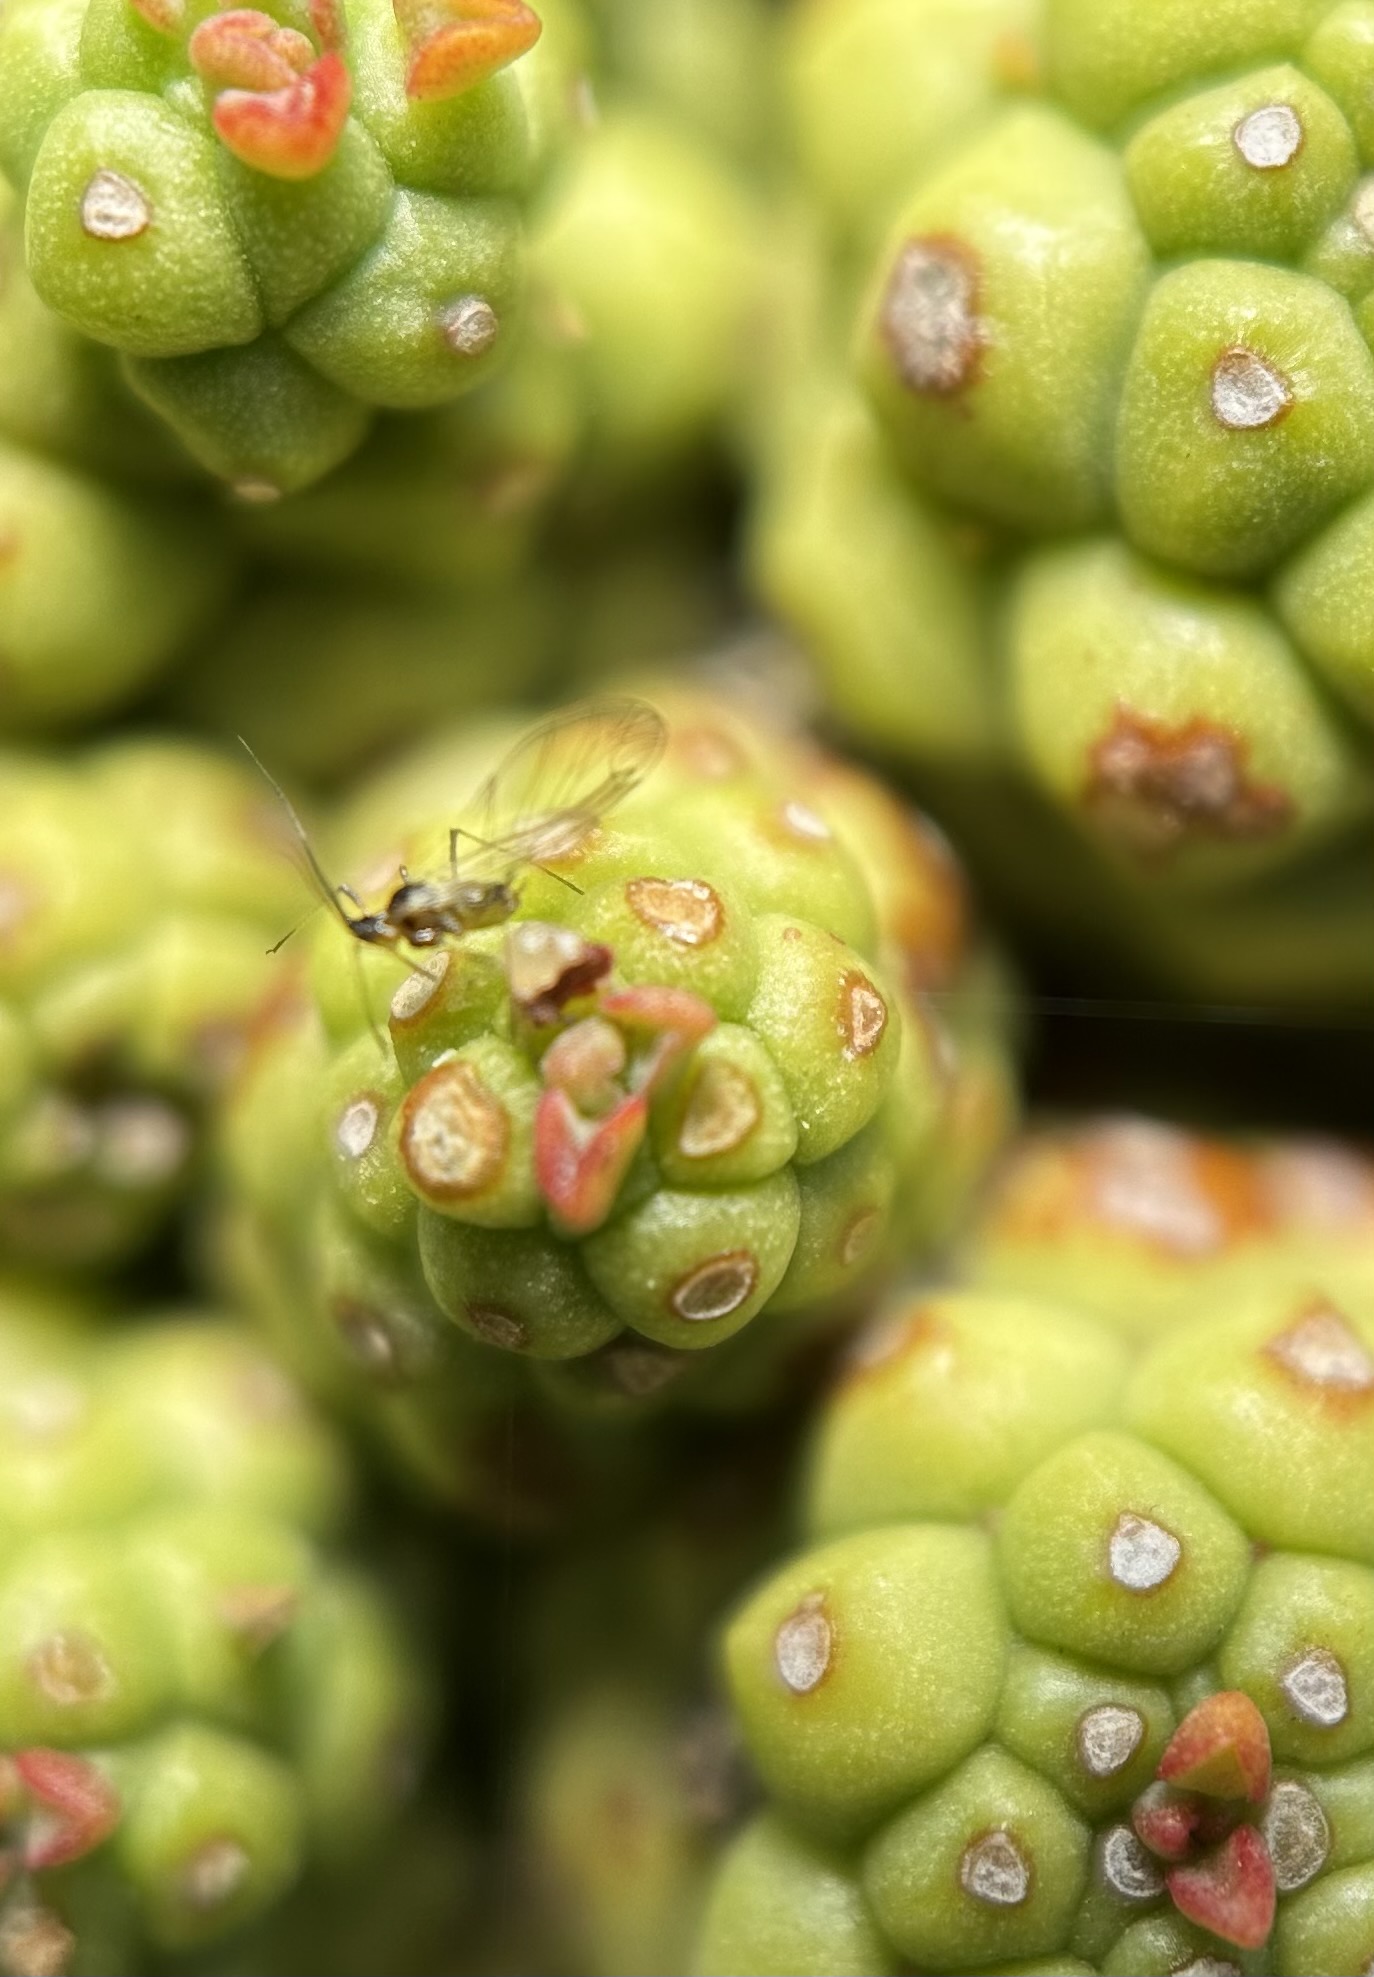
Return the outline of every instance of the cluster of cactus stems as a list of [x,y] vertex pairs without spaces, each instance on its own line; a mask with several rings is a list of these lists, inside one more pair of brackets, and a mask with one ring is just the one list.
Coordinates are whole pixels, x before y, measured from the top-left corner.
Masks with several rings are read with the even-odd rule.
[[[1354,1143],[1218,1123],[1259,1101],[1211,1064],[1183,1122],[1053,1108],[1065,1092],[1133,1103],[1139,1065],[1101,1064],[1065,1015],[1219,1019],[1274,1041],[1263,1090],[1303,1009],[1370,1009],[1374,966],[1374,0],[0,0],[0,1977],[908,1977],[1345,1977],[1374,1971],[1374,1160]],[[1350,1117],[1349,1061],[1298,1094],[1307,1119]],[[1050,1014],[1024,1125],[1017,1059],[1042,991]]]

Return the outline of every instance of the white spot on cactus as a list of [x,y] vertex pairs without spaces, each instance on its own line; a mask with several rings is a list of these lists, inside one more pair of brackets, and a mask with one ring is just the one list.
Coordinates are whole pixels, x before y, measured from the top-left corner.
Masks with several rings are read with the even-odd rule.
[[251,1858],[240,1842],[228,1837],[219,1837],[204,1843],[186,1860],[180,1878],[181,1890],[190,1907],[198,1912],[207,1913],[221,1907],[233,1898],[242,1887],[251,1869]]
[[1348,1393],[1367,1393],[1374,1390],[1374,1358],[1341,1313],[1330,1305],[1317,1305],[1269,1342],[1268,1352],[1302,1383],[1324,1390]]
[[64,1977],[76,1947],[76,1938],[55,1913],[21,1894],[7,1903],[0,1924],[0,1969],[19,1977]]
[[1239,1966],[1227,1959],[1204,1955],[1193,1959],[1185,1965],[1175,1966],[1171,1977],[1244,1977]]
[[121,242],[136,238],[146,231],[152,220],[152,207],[142,188],[124,174],[102,167],[90,179],[83,193],[80,206],[81,227],[88,237],[107,242]]
[[1137,1710],[1123,1705],[1103,1704],[1087,1710],[1079,1720],[1076,1732],[1076,1744],[1079,1760],[1084,1770],[1095,1779],[1109,1778],[1121,1771],[1141,1747],[1145,1734],[1145,1722]]
[[77,1629],[53,1633],[39,1643],[27,1658],[27,1669],[35,1685],[50,1702],[65,1707],[106,1700],[119,1689],[116,1676],[99,1644]]
[[1198,1185],[1192,1158],[1192,1143],[1187,1136],[1146,1120],[1121,1120],[1097,1134],[1093,1146],[1093,1194],[1098,1213],[1109,1224],[1139,1233],[1182,1255],[1206,1255],[1223,1245],[1225,1230],[1216,1209]]
[[1359,186],[1352,201],[1351,214],[1354,225],[1370,245],[1374,247],[1374,178],[1366,178]]
[[236,500],[248,506],[269,506],[283,499],[283,488],[263,478],[244,477],[232,482],[231,493]]
[[712,1257],[681,1279],[673,1289],[669,1302],[677,1317],[692,1323],[712,1322],[731,1315],[745,1303],[754,1290],[758,1277],[758,1265],[752,1253],[745,1249]]
[[871,1251],[882,1229],[884,1217],[879,1209],[867,1208],[857,1212],[851,1217],[842,1234],[838,1249],[838,1256],[841,1266],[847,1269],[856,1267]]
[[500,332],[499,318],[489,302],[477,295],[465,295],[448,304],[440,313],[439,321],[445,342],[456,355],[464,357],[480,357],[493,346]]
[[677,945],[694,948],[708,945],[718,937],[724,924],[724,910],[718,895],[710,885],[698,880],[665,880],[641,878],[629,882],[625,888],[627,902],[638,919]]
[[1157,1862],[1129,1825],[1120,1824],[1106,1831],[1100,1843],[1099,1870],[1104,1883],[1119,1898],[1128,1901],[1148,1901],[1156,1898],[1165,1890],[1164,1876]]
[[1288,166],[1302,148],[1305,133],[1300,117],[1290,104],[1270,104],[1258,108],[1249,114],[1235,127],[1233,138],[1237,150],[1248,165],[1259,171],[1272,171]]
[[1171,1578],[1181,1559],[1183,1546],[1175,1535],[1154,1521],[1131,1512],[1123,1512],[1118,1519],[1109,1542],[1109,1572],[1114,1582],[1125,1590],[1141,1594],[1155,1591]]
[[1290,1894],[1308,1883],[1323,1869],[1331,1851],[1331,1833],[1324,1811],[1314,1794],[1296,1780],[1278,1780],[1273,1786],[1261,1820],[1261,1829],[1273,1863],[1278,1893]]
[[985,1905],[1000,1908],[1016,1907],[1025,1902],[1031,1891],[1031,1869],[1028,1861],[1009,1833],[998,1830],[979,1836],[964,1850],[959,1871],[960,1884],[971,1898]]
[[99,1141],[95,1163],[102,1178],[115,1187],[135,1189],[155,1187],[171,1179],[185,1164],[191,1153],[191,1130],[183,1115],[172,1106],[154,1098],[120,1100],[104,1108],[99,1117]]
[[33,902],[28,888],[11,874],[0,872],[0,945],[6,944],[22,927],[32,908]]
[[1338,1657],[1328,1649],[1315,1647],[1306,1651],[1282,1676],[1280,1685],[1293,1711],[1305,1722],[1322,1729],[1335,1729],[1346,1720],[1350,1709],[1349,1691],[1345,1671]]
[[1213,368],[1211,383],[1211,405],[1218,424],[1231,431],[1249,431],[1267,428],[1279,422],[1291,407],[1294,395],[1290,383],[1278,369],[1247,347],[1235,346],[1221,353]]
[[837,1024],[845,1056],[851,1059],[865,1058],[878,1048],[887,1029],[888,1013],[885,999],[873,983],[858,970],[849,970],[841,979]]
[[829,841],[833,834],[824,819],[809,806],[796,799],[790,799],[782,805],[780,813],[784,825],[791,834],[802,839],[815,842]]
[[686,1159],[703,1159],[732,1152],[742,1145],[758,1127],[762,1117],[762,1106],[753,1083],[741,1069],[719,1058],[705,1060],[692,1086],[678,1132],[678,1149]]
[[68,1435],[80,1425],[88,1413],[88,1398],[84,1390],[74,1381],[55,1376],[38,1376],[10,1387],[0,1401],[8,1425],[21,1436],[36,1441],[54,1440]]
[[359,1160],[373,1144],[379,1121],[379,1111],[376,1101],[369,1097],[361,1097],[352,1101],[340,1116],[336,1124],[335,1139],[339,1149],[348,1159]]
[[780,1625],[774,1638],[774,1659],[778,1674],[788,1689],[796,1695],[810,1694],[821,1684],[829,1670],[834,1645],[833,1633],[820,1592],[808,1596]]
[[897,258],[882,305],[881,325],[901,378],[910,388],[925,395],[946,396],[958,392],[974,378],[985,330],[978,313],[978,270],[973,253],[957,240],[934,238],[908,241]]

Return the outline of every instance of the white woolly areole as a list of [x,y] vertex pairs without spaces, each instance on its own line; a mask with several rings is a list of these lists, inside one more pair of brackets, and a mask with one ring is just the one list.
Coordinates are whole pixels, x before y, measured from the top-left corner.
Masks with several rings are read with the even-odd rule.
[[832,1630],[824,1609],[823,1596],[818,1593],[809,1596],[778,1628],[774,1642],[774,1659],[780,1677],[789,1690],[798,1695],[809,1694],[819,1686],[829,1669],[833,1644]]
[[1123,1512],[1114,1527],[1109,1543],[1109,1568],[1112,1579],[1125,1590],[1140,1593],[1151,1592],[1168,1581],[1181,1561],[1182,1547],[1177,1537],[1159,1524],[1131,1512]]

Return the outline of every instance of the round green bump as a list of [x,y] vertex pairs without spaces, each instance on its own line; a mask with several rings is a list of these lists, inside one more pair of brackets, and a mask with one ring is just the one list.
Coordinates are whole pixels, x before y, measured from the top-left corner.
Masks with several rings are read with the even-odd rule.
[[583,1256],[590,1279],[622,1322],[645,1337],[679,1349],[702,1350],[737,1332],[765,1305],[781,1281],[796,1245],[799,1222],[798,1186],[789,1168],[752,1184],[712,1193],[660,1188],[639,1206],[628,1209],[583,1242]]
[[1148,100],[1196,77],[1235,71],[1298,54],[1309,31],[1327,11],[1330,0],[1212,0],[1200,7],[1192,0],[1049,0],[1046,25],[1051,83],[1077,115],[1096,128],[1111,128]]
[[744,1830],[725,1856],[710,1894],[694,1962],[697,1977],[740,1977],[740,1973],[793,1973],[801,1977],[897,1977],[898,1964],[871,1917],[856,1872],[838,1856],[793,1831],[774,1816],[764,1815]]
[[377,144],[400,184],[440,194],[497,193],[521,189],[532,166],[530,135],[518,80],[508,69],[449,99],[415,102],[406,93],[407,48],[392,0],[348,0],[349,58],[354,83],[353,112]]
[[720,1024],[697,1045],[687,1071],[654,1109],[652,1130],[655,1158],[668,1184],[686,1187],[732,1187],[764,1178],[792,1160],[798,1137],[795,1116],[781,1077],[768,1052],[750,1030],[734,1024]]
[[1217,1938],[1185,1922],[1177,1913],[1169,1911],[1135,1922],[1122,1933],[1099,1964],[1104,1977],[1245,1977],[1244,1969],[1235,1952],[1219,1945]]
[[924,186],[900,215],[870,306],[863,361],[867,384],[903,458],[920,485],[986,517],[1038,533],[1086,526],[1107,511],[1110,436],[1120,379],[1147,279],[1148,259],[1116,158],[1049,109],[1014,110]]
[[1306,1973],[1330,1973],[1330,1977],[1363,1977],[1374,1957],[1374,1864],[1367,1863],[1328,1876],[1280,1905],[1274,1938],[1275,1968],[1280,1977],[1306,1977]]
[[1247,262],[1202,261],[1163,275],[1151,294],[1125,376],[1116,441],[1117,496],[1126,531],[1140,549],[1212,577],[1243,580],[1261,574],[1368,483],[1374,472],[1374,362],[1343,299],[1307,276]]
[[894,996],[871,965],[814,924],[768,914],[757,922],[759,973],[747,1024],[765,1043],[785,1085],[797,1123],[799,1165],[817,1161],[838,1150],[874,1117],[892,1077],[901,1046],[901,1019]]
[[339,389],[372,403],[402,410],[443,404],[473,388],[487,376],[515,321],[520,287],[519,241],[513,211],[500,201],[471,199],[460,202],[400,191],[376,245],[346,276],[290,319],[283,332],[287,341]]
[[202,528],[200,518],[165,501],[114,488],[68,467],[0,441],[0,727],[9,732],[53,728],[103,712],[127,700],[201,630],[227,592],[231,566],[224,542]]
[[728,788],[715,780],[700,780],[665,805],[663,819],[683,850],[694,853],[704,870],[725,873],[755,917],[755,940],[763,939],[761,916],[804,911],[807,919],[863,954],[872,952],[876,931],[872,896],[856,860],[804,788],[780,788],[775,780],[761,787],[751,780]]
[[[571,153],[552,185],[531,250],[535,276],[576,329],[573,356],[584,384],[593,432],[618,451],[660,461],[707,432],[733,393],[756,286],[758,243],[743,181],[673,122],[614,107]],[[603,251],[608,237],[618,242],[615,254]]]
[[138,396],[170,426],[192,457],[248,501],[269,501],[312,483],[337,467],[360,445],[372,417],[366,405],[338,391],[275,338],[261,337],[248,346],[162,359],[126,358],[123,373]]
[[886,1255],[903,1171],[880,1115],[834,1154],[798,1169],[799,1225],[793,1255],[774,1299],[778,1312],[823,1306],[872,1272]]
[[1254,1537],[1273,1546],[1335,1553],[1361,1561],[1374,1557],[1374,1502],[1367,1481],[1374,1469],[1374,1324],[1364,1313],[1313,1292],[1288,1298],[1264,1298],[1230,1317],[1189,1329],[1155,1348],[1136,1373],[1126,1401],[1130,1423],[1185,1464],[1239,1516]]
[[231,212],[248,250],[268,323],[278,326],[347,271],[368,248],[383,225],[394,193],[393,181],[377,147],[355,121],[346,124],[333,159],[321,172],[304,181],[288,181],[267,176],[226,157],[222,163],[222,177]]
[[1103,541],[1049,552],[1028,560],[1014,589],[1010,629],[1012,703],[1028,766],[1041,789],[1096,841],[1154,875],[1205,882],[1279,865],[1321,835],[1345,826],[1369,798],[1368,771],[1281,631],[1255,600],[1161,569],[1117,542]]
[[1366,176],[1358,182],[1345,208],[1311,247],[1301,262],[1303,271],[1326,283],[1354,305],[1362,301],[1374,287],[1374,179]]
[[797,632],[822,676],[828,704],[859,733],[883,734],[892,750],[976,760],[991,748],[998,719],[982,657],[983,634],[976,558],[962,553],[955,532],[915,494],[892,458],[868,407],[848,391],[823,396],[797,424],[757,492],[748,555],[755,581],[776,613]]
[[1302,1764],[1333,1764],[1359,1755],[1374,1745],[1374,1570],[1340,1561],[1275,1553],[1259,1562],[1238,1617],[1221,1650],[1221,1673],[1228,1687],[1243,1688],[1265,1713],[1276,1758]]
[[[1300,650],[1366,718],[1374,718],[1374,495],[1355,502],[1297,554],[1278,575],[1273,600],[1280,616]],[[1374,263],[1371,259],[1371,287],[1374,283]]]
[[1164,1688],[1130,1680],[1077,1659],[1020,1644],[1012,1652],[996,1728],[1001,1743],[1052,1782],[1081,1813],[1094,1819],[1129,1804],[1153,1778],[1155,1768],[1175,1725],[1175,1711]]
[[352,1214],[382,1237],[398,1236],[407,1230],[415,1211],[415,1198],[398,1155],[399,1114],[406,1087],[393,1061],[380,1055],[370,1035],[360,1039],[334,1059],[328,1070],[322,1110],[336,1189]]
[[757,966],[753,928],[743,901],[729,889],[691,876],[660,877],[640,874],[591,891],[576,913],[576,925],[586,940],[607,944],[615,955],[618,974],[628,982],[685,988],[704,998],[726,1020],[743,1017],[752,994]]
[[[1348,1764],[1306,1771],[1286,1783],[1316,1799],[1326,1822],[1327,1855],[1322,1865],[1333,1869],[1374,1859],[1374,1759],[1364,1758]],[[1295,1809],[1284,1823],[1293,1824],[1298,1831],[1307,1830],[1306,1846],[1309,1859],[1314,1857],[1321,1832],[1309,1808]]]
[[440,1213],[477,1226],[507,1229],[532,1227],[542,1219],[544,1206],[535,1181],[533,1146],[535,1112],[541,1087],[525,1056],[512,1045],[488,1035],[465,1045],[440,1062],[407,1092],[400,1110],[399,1157],[409,1184],[421,1201]]
[[618,1335],[623,1322],[593,1287],[575,1248],[540,1230],[509,1231],[474,1227],[422,1208],[419,1220],[420,1254],[426,1282],[441,1310],[481,1343],[543,1359],[561,1360],[594,1351]]
[[167,1733],[133,1759],[124,1815],[113,1840],[122,1867],[142,1896],[153,1940],[166,1950],[184,1949],[217,1937],[267,1909],[298,1877],[305,1845],[303,1809],[288,1767],[254,1746],[208,1726],[187,1725]]
[[1374,164],[1374,7],[1369,0],[1341,0],[1341,4],[1316,10],[1319,17],[1302,53],[1302,67],[1328,90],[1348,118],[1366,165]]
[[480,1038],[491,1026],[506,996],[505,976],[495,945],[497,937],[478,934],[466,938],[461,946],[429,955],[392,993],[388,1015],[388,1027],[398,1066],[405,1083],[413,1084],[435,1067],[439,1059]]
[[1144,1674],[1178,1674],[1205,1655],[1220,1638],[1242,1599],[1249,1570],[1249,1547],[1242,1531],[1185,1471],[1144,1443],[1121,1434],[1098,1433],[1083,1436],[1051,1456],[1023,1482],[1010,1502],[997,1535],[1001,1573],[1012,1616],[1030,1638]]
[[1360,164],[1349,126],[1328,95],[1287,64],[1184,100],[1161,112],[1136,134],[1126,152],[1127,177],[1141,222],[1156,254],[1164,259],[1190,254],[1229,254],[1283,260],[1295,258],[1340,209],[1354,185]]
[[1111,1416],[1126,1373],[1126,1351],[1106,1330],[1071,1311],[973,1293],[946,1293],[913,1298],[879,1321],[855,1348],[847,1378],[824,1412],[811,1460],[806,1526],[815,1536],[831,1536],[885,1522],[972,1518],[1004,1503],[1024,1476],[1066,1439]]
[[897,1816],[868,1846],[863,1863],[864,1888],[887,1937],[914,1963],[941,1970],[965,1970],[1000,1957],[1043,1955],[1062,1946],[1087,1879],[1090,1833],[1047,1782],[1006,1754],[993,1749],[974,1754],[955,1774]]
[[996,103],[999,94],[1037,79],[1036,9],[1025,0],[968,0],[955,7],[904,0],[851,0],[847,6],[801,5],[790,10],[781,53],[791,129],[811,190],[845,231],[865,240],[901,194]]
[[142,94],[113,91],[85,93],[60,111],[48,129],[28,188],[25,243],[33,284],[47,305],[92,337],[142,357],[170,357],[253,339],[264,325],[250,269],[223,196],[215,142],[163,104]]
[[942,1777],[978,1744],[991,1726],[1002,1681],[1006,1636],[988,1542],[980,1533],[933,1526],[908,1526],[850,1536],[803,1555],[773,1577],[739,1612],[728,1629],[725,1650],[731,1690],[751,1756],[780,1804],[814,1833],[858,1838],[910,1796]]
[[11,1561],[0,1596],[0,1737],[9,1749],[38,1744],[69,1748],[126,1737],[153,1724],[170,1697],[172,1680],[167,1644],[154,1621],[146,1590],[135,1586],[104,1538],[77,1534],[37,1539]]

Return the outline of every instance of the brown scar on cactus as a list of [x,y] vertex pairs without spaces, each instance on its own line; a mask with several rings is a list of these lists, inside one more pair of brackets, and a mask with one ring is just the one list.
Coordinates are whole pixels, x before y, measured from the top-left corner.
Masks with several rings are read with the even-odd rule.
[[413,101],[438,101],[457,96],[502,70],[534,46],[543,29],[538,14],[522,0],[394,0],[395,13],[410,52],[405,82],[407,94]]
[[505,1107],[468,1063],[453,1060],[436,1066],[410,1090],[403,1107],[400,1150],[403,1163],[417,1190],[430,1199],[461,1202],[483,1192],[497,1179],[505,1166],[510,1140],[510,1119]]
[[1092,750],[1082,801],[1123,845],[1145,858],[1164,858],[1189,840],[1209,839],[1229,842],[1265,839],[1283,831],[1293,821],[1293,799],[1279,786],[1251,781],[1246,768],[1247,744],[1231,730],[1199,717],[1178,724],[1156,721],[1118,704],[1111,726]]
[[936,235],[908,240],[899,251],[885,292],[880,315],[881,332],[903,384],[925,397],[952,398],[968,389],[979,378],[988,331],[981,315],[981,266],[973,249],[954,236]]

